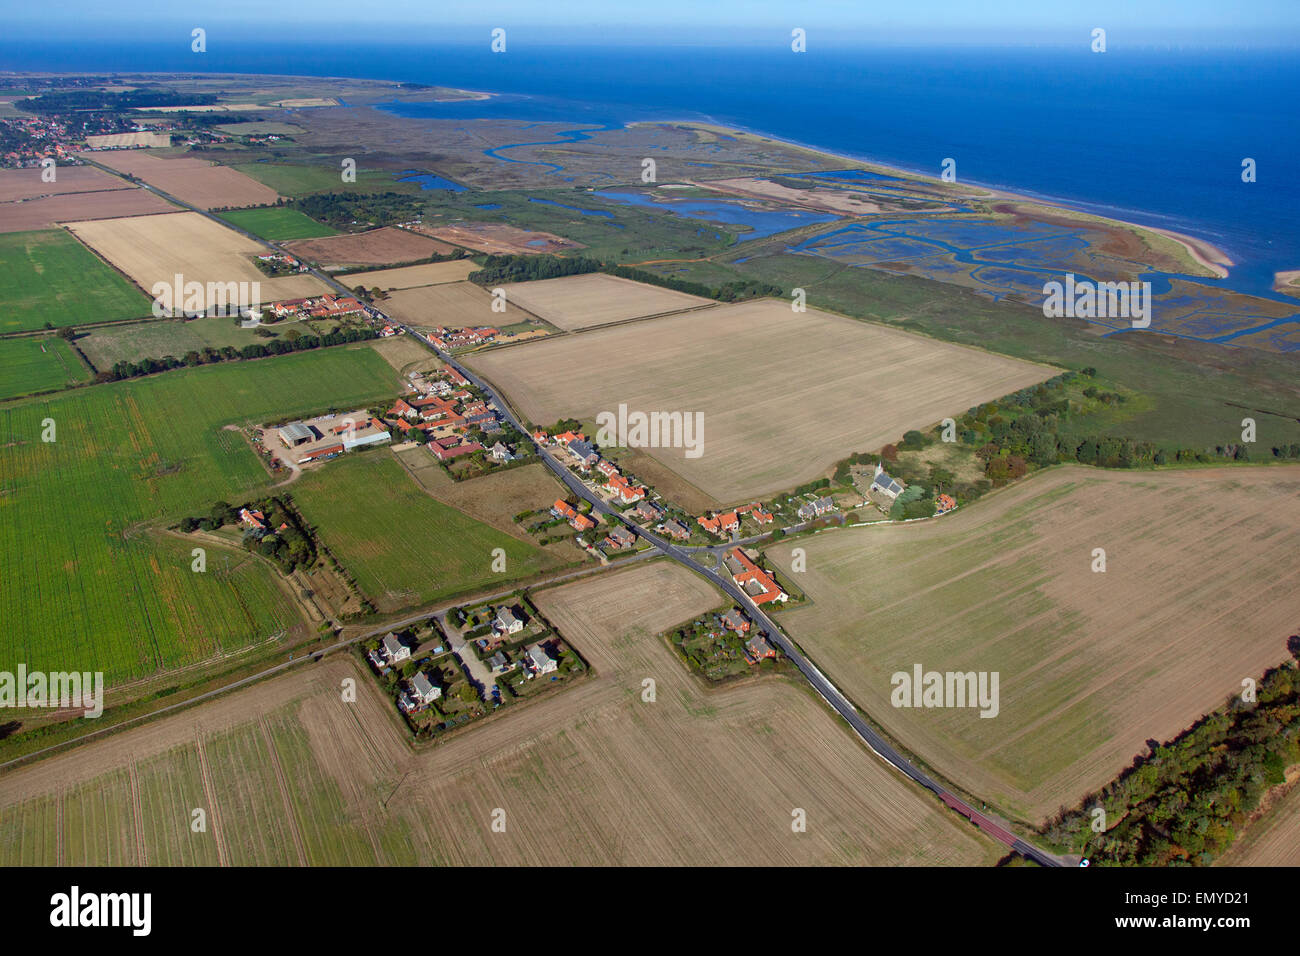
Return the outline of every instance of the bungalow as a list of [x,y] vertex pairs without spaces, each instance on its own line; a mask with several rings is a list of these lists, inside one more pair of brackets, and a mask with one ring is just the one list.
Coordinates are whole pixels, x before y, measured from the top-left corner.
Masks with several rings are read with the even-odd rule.
[[624,527],[620,526],[612,529],[609,534],[605,539],[604,543],[611,548],[615,550],[619,550],[634,547],[636,542],[636,536]]
[[765,659],[774,659],[777,655],[776,651],[761,634],[755,634],[745,642],[745,655],[750,664],[756,664]]
[[537,428],[532,434],[532,438],[539,444],[544,444],[548,442],[549,437],[546,431]]
[[883,470],[882,465],[878,462],[875,468],[873,480],[870,486],[870,492],[879,492],[894,500],[903,490],[903,486]]
[[529,678],[555,672],[559,665],[547,652],[542,644],[538,643],[527,649],[524,658],[524,662]]
[[732,548],[724,560],[724,565],[735,581],[756,604],[764,604],[772,601],[783,602],[787,600],[787,596],[769,573],[760,568],[739,548]]
[[662,530],[676,540],[688,540],[690,536],[689,528],[676,519],[669,519],[663,523]]
[[939,494],[936,498],[936,514],[941,514],[952,510],[958,505],[952,496],[945,494]]
[[722,617],[722,622],[725,628],[744,634],[749,631],[751,625],[749,620],[737,609],[733,608],[727,612]]
[[391,666],[411,657],[411,650],[397,638],[393,633],[389,632],[381,641],[380,652],[385,661]]
[[498,612],[492,623],[492,627],[495,632],[502,634],[515,634],[522,630],[525,624],[522,618],[516,615],[512,607],[503,607]]

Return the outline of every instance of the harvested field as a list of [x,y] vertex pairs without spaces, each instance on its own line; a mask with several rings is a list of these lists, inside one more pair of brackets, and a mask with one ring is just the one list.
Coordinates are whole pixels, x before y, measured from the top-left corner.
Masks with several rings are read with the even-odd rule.
[[164,159],[141,151],[115,152],[87,154],[86,158],[123,173],[131,174],[162,191],[200,208],[206,209],[272,205],[280,198],[275,191],[233,169],[192,158]]
[[499,223],[464,222],[453,225],[420,226],[418,231],[458,246],[492,254],[507,254],[556,253],[564,251],[585,248],[583,244],[547,232],[527,230]]
[[[813,695],[777,679],[707,691],[687,673],[656,634],[715,605],[719,597],[706,583],[678,567],[656,563],[539,594],[545,612],[594,664],[594,675],[542,700],[511,709],[433,747],[414,751],[405,743],[390,704],[351,659],[336,656],[183,712],[12,771],[0,779],[0,809],[9,823],[0,833],[0,864],[181,862],[445,865],[638,865],[989,864],[1000,850],[884,766],[853,739]],[[188,807],[208,806],[209,833],[190,835]],[[132,821],[132,792],[157,811],[142,829]],[[342,704],[337,688],[344,677],[355,677],[360,691],[356,704]],[[96,842],[80,826],[88,798],[101,824]],[[650,674],[658,681],[656,704],[640,702],[641,679]],[[790,832],[793,807],[807,811],[807,833]],[[506,833],[489,831],[494,808],[506,811]]]
[[368,289],[383,289],[387,290],[404,289],[466,280],[470,273],[480,268],[470,258],[385,270],[350,274],[339,279],[346,286],[353,289],[363,285]]
[[704,413],[702,455],[692,460],[681,447],[645,450],[721,505],[761,497],[815,477],[852,452],[874,450],[912,430],[1053,376],[1055,369],[816,311],[792,313],[788,303],[761,299],[477,354],[468,363],[502,387],[529,420],[546,425],[566,416],[590,421],[600,410],[615,412],[620,404],[644,412]]
[[138,148],[171,147],[171,134],[164,132],[132,132],[101,135],[86,136],[87,145],[93,149],[116,148]]
[[[839,530],[796,543],[806,550],[807,571],[796,577],[812,603],[780,615],[786,629],[849,696],[907,747],[958,784],[1033,824],[1076,802],[1127,767],[1149,738],[1168,740],[1287,656],[1286,641],[1300,613],[1300,466],[1124,473],[1069,466],[1045,472],[949,516],[924,522]],[[891,706],[891,675],[919,664],[926,670],[1000,673],[1000,712],[991,720],[970,709],[897,709]],[[777,568],[790,573],[790,544],[767,550]],[[1093,572],[1094,548],[1105,549],[1106,573]]]
[[156,214],[173,211],[178,208],[157,195],[141,188],[128,187],[101,191],[79,191],[20,201],[0,205],[0,233],[16,232],[52,228],[58,224],[87,220]]
[[500,327],[524,321],[530,317],[508,301],[504,312],[492,312],[493,297],[489,292],[469,282],[453,282],[393,291],[381,304],[383,311],[403,322],[422,327],[447,326],[451,327],[474,326]]
[[[0,203],[7,203],[19,200],[70,193],[99,191],[135,188],[123,180],[90,166],[66,166],[55,169],[56,181],[51,183],[42,181],[43,170],[39,168],[9,169],[0,170]],[[6,217],[10,210],[5,210]]]
[[507,300],[524,308],[562,330],[578,330],[633,319],[713,305],[712,300],[600,273],[580,275],[505,285]]
[[[266,250],[261,245],[194,212],[178,213],[78,223],[67,227],[79,238],[133,280],[148,294],[157,282],[173,285],[175,275],[180,274],[185,282],[214,283],[259,283],[262,302],[321,294],[329,289],[309,274],[270,279],[255,266],[251,257]],[[220,298],[204,295],[209,308]]]
[[442,362],[435,355],[411,336],[405,334],[372,340],[370,344],[385,360],[399,372],[408,372],[442,367]]
[[299,258],[316,263],[323,269],[338,269],[356,266],[383,266],[406,262],[412,262],[438,255],[446,255],[454,251],[453,247],[407,230],[391,227],[383,227],[362,233],[296,241],[285,243],[285,248]]

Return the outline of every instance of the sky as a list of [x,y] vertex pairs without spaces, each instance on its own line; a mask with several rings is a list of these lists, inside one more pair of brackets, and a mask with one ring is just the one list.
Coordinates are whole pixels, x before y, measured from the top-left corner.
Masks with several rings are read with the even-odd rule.
[[925,0],[914,4],[893,0],[558,0],[185,0],[0,0],[0,19],[7,39],[36,38],[49,41],[150,40],[187,35],[196,25],[231,36],[261,34],[269,28],[291,28],[298,37],[348,37],[428,44],[485,42],[492,27],[505,27],[511,41],[534,44],[611,44],[720,46],[761,44],[788,45],[792,27],[805,29],[809,46],[961,44],[990,45],[1072,44],[1102,26],[1111,46],[1187,46],[1300,47],[1300,0]]

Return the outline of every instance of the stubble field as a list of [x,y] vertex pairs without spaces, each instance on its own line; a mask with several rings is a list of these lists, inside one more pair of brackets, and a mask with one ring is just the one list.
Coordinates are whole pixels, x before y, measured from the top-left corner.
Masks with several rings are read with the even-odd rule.
[[616,412],[621,402],[633,411],[703,413],[702,455],[691,460],[680,447],[644,450],[721,505],[761,497],[815,477],[852,452],[874,450],[914,429],[1053,376],[1054,369],[820,312],[793,313],[788,303],[761,299],[486,352],[467,362],[503,389],[532,423],[547,425],[563,417],[591,419],[600,411]]
[[205,300],[209,307],[218,301],[206,299],[207,283],[249,283],[249,296],[254,282],[259,283],[261,302],[266,303],[283,299],[316,295],[329,291],[323,283],[307,274],[271,279],[254,265],[252,257],[267,251],[257,243],[194,212],[180,212],[167,214],[76,223],[69,227],[71,232],[128,276],[148,293],[158,281],[173,287],[176,275],[182,276],[182,283],[197,282],[205,285]]
[[491,294],[478,286],[468,282],[450,282],[443,284],[396,290],[379,304],[383,311],[406,323],[420,327],[434,327],[489,326],[499,328],[526,320],[530,317],[514,305],[507,303],[505,312],[492,311],[493,298]]
[[520,306],[563,330],[577,330],[638,318],[712,305],[713,300],[601,273],[588,274],[505,285],[507,301]]
[[[1126,768],[1150,738],[1168,740],[1287,656],[1286,641],[1300,613],[1300,467],[1210,469],[1139,474],[1100,471],[1071,466],[1052,470],[950,515],[924,522],[840,530],[767,550],[776,567],[795,578],[812,602],[781,614],[784,627],[853,700],[906,746],[959,785],[1033,824],[1076,802]],[[983,719],[973,709],[893,708],[891,675],[919,664],[927,671],[1000,673],[1000,713]],[[805,548],[807,571],[792,575],[792,547]],[[1097,547],[1105,550],[1106,572],[1092,571]]]
[[[684,569],[657,562],[540,593],[543,610],[594,666],[594,676],[415,753],[403,740],[391,707],[350,659],[333,658],[153,723],[10,772],[0,779],[0,864],[132,863],[490,865],[644,865],[989,864],[1000,850],[867,753],[812,695],[778,679],[707,691],[688,674],[656,634],[717,604],[721,595]],[[339,700],[342,678],[356,677],[360,692],[354,704]],[[190,809],[208,809],[208,832],[190,833]],[[797,806],[807,811],[807,833],[792,833],[790,812]],[[656,703],[641,702],[642,680],[657,679]],[[491,832],[492,813],[504,811],[505,832]]]
[[372,290],[378,289],[392,290],[462,281],[480,267],[470,259],[461,259],[392,269],[350,274],[339,278],[343,284],[354,289],[361,285]]

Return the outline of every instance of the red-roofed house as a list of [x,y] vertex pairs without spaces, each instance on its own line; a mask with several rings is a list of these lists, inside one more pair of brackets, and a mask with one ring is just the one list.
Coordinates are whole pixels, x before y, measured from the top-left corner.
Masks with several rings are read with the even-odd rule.
[[732,548],[724,562],[724,564],[736,583],[748,594],[755,604],[763,604],[773,601],[784,602],[788,597],[770,574],[760,568],[739,548]]

